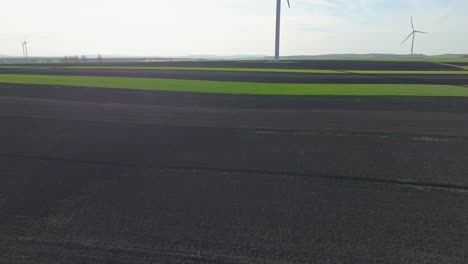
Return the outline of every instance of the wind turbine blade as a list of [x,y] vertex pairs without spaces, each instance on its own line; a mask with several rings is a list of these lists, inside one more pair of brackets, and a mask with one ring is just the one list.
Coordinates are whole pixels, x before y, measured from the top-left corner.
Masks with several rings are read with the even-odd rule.
[[411,15],[411,25],[414,32],[415,30],[413,22],[413,19]]
[[408,36],[401,44],[404,44],[414,33],[415,32],[411,32]]
[[419,31],[415,31],[416,33],[429,34],[428,32]]
[[289,9],[291,7],[290,4],[290,0],[287,0],[288,5]]

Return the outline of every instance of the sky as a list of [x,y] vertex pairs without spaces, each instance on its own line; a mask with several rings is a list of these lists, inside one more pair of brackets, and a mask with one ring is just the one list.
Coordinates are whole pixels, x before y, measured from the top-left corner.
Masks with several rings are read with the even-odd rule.
[[[21,41],[28,40],[30,56],[101,55],[153,56],[224,55],[273,55],[274,48],[276,0],[85,0],[75,1],[53,0],[2,0],[0,22],[0,55],[22,55]],[[281,55],[311,55],[345,53],[385,53],[406,54],[410,52],[410,42],[401,45],[402,40],[411,32],[410,16],[414,16],[415,29],[429,32],[429,35],[418,35],[416,39],[415,52],[431,55],[450,53],[468,53],[468,0],[291,0],[290,10],[284,0],[282,18]]]

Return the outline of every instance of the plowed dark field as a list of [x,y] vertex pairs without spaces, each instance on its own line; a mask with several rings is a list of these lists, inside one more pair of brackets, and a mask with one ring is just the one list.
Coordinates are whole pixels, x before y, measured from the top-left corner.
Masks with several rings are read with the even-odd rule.
[[[224,60],[222,61],[172,61],[150,62],[134,63],[136,62],[124,63],[104,63],[108,66],[144,66],[167,67],[224,67],[247,68],[256,68],[311,69],[336,70],[400,70],[404,71],[409,70],[459,70],[459,68],[445,64],[441,64],[433,62],[411,61],[394,61],[350,60],[308,60],[284,61],[280,64],[275,64],[271,62],[263,61],[228,61]],[[35,64],[38,66],[83,66],[83,64]]]
[[449,64],[460,66],[468,66],[468,61],[464,61],[460,62],[452,62]]
[[320,74],[300,73],[240,72],[218,71],[184,70],[152,70],[98,69],[58,68],[51,69],[13,68],[9,69],[5,68],[0,68],[0,74],[27,74],[48,75],[93,76],[127,77],[140,78],[155,78],[174,79],[242,82],[275,83],[309,83],[352,84],[430,84],[453,85],[468,85],[468,74],[457,75],[439,74],[435,75],[421,74],[351,74],[347,73],[337,74]]
[[201,94],[1,84],[0,92],[0,263],[336,263],[468,263],[468,98],[376,97],[310,97]]

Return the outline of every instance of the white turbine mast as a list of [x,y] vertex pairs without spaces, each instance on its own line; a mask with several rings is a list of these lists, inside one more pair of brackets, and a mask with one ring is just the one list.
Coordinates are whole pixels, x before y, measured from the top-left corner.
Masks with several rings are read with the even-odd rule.
[[26,57],[28,60],[29,61],[28,46],[29,43],[25,41],[24,43],[25,45],[25,51]]
[[429,33],[421,31],[416,31],[413,23],[413,19],[411,16],[411,21],[412,31],[408,36],[402,43],[403,45],[411,36],[412,38],[411,55],[415,54],[414,53],[414,49],[415,37],[417,33],[425,34],[429,34]]
[[[278,63],[280,59],[280,43],[281,15],[281,6],[282,0],[277,0],[276,20],[276,30],[275,49],[275,63]],[[288,6],[290,9],[290,2],[291,1],[287,0]]]
[[26,58],[25,51],[25,47],[24,42],[25,41],[21,42],[22,48],[22,52],[24,60]]
[[26,62],[29,62],[28,49],[27,44],[28,46],[28,42],[24,41],[21,43],[22,45],[23,58],[24,58]]

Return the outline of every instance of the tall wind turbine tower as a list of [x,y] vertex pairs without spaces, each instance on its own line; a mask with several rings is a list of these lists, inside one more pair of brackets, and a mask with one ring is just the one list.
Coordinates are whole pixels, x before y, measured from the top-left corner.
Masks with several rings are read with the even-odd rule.
[[25,51],[26,57],[29,61],[28,48],[28,42],[25,41],[24,43],[25,47]]
[[25,41],[21,42],[22,48],[23,58],[25,59],[26,58],[25,47],[25,42],[23,42]]
[[25,49],[26,55],[27,63],[30,63],[29,55],[28,48],[28,44],[30,43],[26,42],[25,43]]
[[412,38],[411,55],[415,54],[414,53],[414,49],[415,37],[417,33],[425,34],[429,34],[429,33],[421,31],[416,31],[413,23],[413,19],[411,16],[411,21],[412,31],[408,36],[402,43],[403,45],[411,36]]
[[[278,63],[280,58],[280,43],[281,15],[281,6],[282,0],[277,0],[276,21],[276,30],[275,49],[275,63]],[[290,2],[291,1],[287,0],[288,6],[290,9]]]
[[24,41],[23,40],[22,45],[23,56],[26,62],[29,62],[28,50],[27,46],[28,42]]

